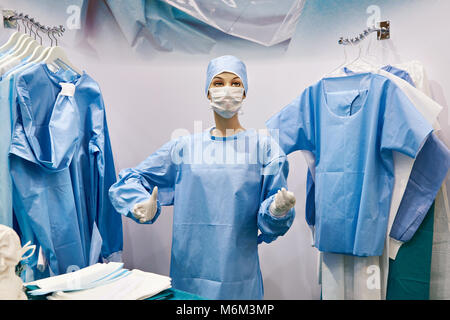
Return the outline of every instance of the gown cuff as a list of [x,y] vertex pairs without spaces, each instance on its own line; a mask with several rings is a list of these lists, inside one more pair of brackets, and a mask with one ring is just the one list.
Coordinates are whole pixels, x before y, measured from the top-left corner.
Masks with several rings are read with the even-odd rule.
[[311,239],[311,247],[314,247],[315,243],[315,226],[313,225],[308,225],[310,229],[311,233],[310,231]]
[[400,241],[392,238],[389,238],[389,258],[393,260],[395,260],[399,250],[403,242]]

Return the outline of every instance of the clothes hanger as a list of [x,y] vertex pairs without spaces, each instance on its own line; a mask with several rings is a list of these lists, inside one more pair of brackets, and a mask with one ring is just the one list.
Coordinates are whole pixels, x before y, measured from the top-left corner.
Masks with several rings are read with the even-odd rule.
[[27,38],[29,38],[28,35],[24,34],[20,34],[20,35],[15,45],[10,49],[8,54],[3,57],[0,58],[0,64],[1,64],[7,60],[9,60],[10,59],[12,54],[18,50]]
[[[29,16],[25,16],[25,17],[21,18],[21,20],[25,30],[25,33],[20,36],[17,43],[16,44],[11,50],[11,51],[6,57],[2,57],[0,60],[0,66],[6,64],[12,59],[21,53],[26,47],[26,45],[30,43],[33,39],[27,35],[26,31],[27,33],[26,27],[24,22],[24,18]],[[20,25],[18,22],[18,31],[20,31]]]
[[375,70],[376,70],[374,65],[367,61],[363,58],[362,53],[361,41],[358,41],[359,51],[358,57],[344,67],[348,68],[351,71],[357,72],[360,71],[367,72],[367,71],[371,72]]
[[360,65],[367,68],[366,69],[372,71],[370,72],[375,72],[381,68],[381,63],[380,63],[377,55],[374,55],[370,54],[370,49],[372,45],[373,39],[373,37],[371,37],[368,42],[367,46],[363,54],[360,59],[360,60],[364,63]]
[[51,28],[47,27],[42,27],[41,30],[42,31],[46,33],[50,41],[50,46],[46,47],[44,50],[33,62],[39,61],[40,62],[44,61],[47,57],[49,53],[49,52],[53,47],[53,40],[50,36]]
[[[366,56],[369,51],[371,44],[371,40],[369,43],[366,51],[366,55],[362,55],[362,51],[361,42],[365,39],[371,34],[375,32],[377,33],[377,39],[380,40],[390,39],[390,21],[378,21],[379,26],[375,25],[366,29],[355,38],[345,38],[341,37],[338,43],[345,46],[358,44],[358,48],[359,50],[358,55],[355,59],[348,63],[340,66],[338,68],[353,67],[357,66],[363,70],[359,71],[370,72],[375,72],[381,67],[378,63],[368,60]],[[335,73],[336,70],[334,70],[330,73]]]
[[[11,49],[16,45],[23,34],[20,31],[20,26],[17,22],[18,28],[18,30],[13,33],[5,44],[0,47],[0,51],[1,53],[5,53]],[[12,17],[8,18],[9,21],[18,20],[18,18]],[[19,17],[22,17],[22,14],[20,14]]]
[[39,34],[39,31],[45,33],[48,35],[51,42],[51,45],[53,45],[53,40],[48,33],[52,29],[44,26],[39,23],[40,22],[35,22],[36,29],[35,34],[39,39],[41,45],[35,49],[31,56],[27,58],[25,62],[27,62],[26,64],[18,68],[10,73],[11,75],[18,74],[29,67],[31,63],[32,64],[36,64],[42,62],[48,54],[48,53],[52,47],[46,47],[42,46],[42,38]]
[[[358,46],[358,54],[356,58],[351,61],[347,64],[346,65],[345,67],[351,66],[354,63],[361,57],[361,50],[362,52],[360,42],[357,42]],[[354,45],[354,43],[351,44]]]
[[[22,22],[25,28],[25,34],[27,37],[22,43],[17,50],[12,53],[11,54],[12,57],[18,57],[24,53],[29,45],[33,43],[36,45],[38,44],[31,36],[31,31],[29,37],[27,33],[27,28],[30,29],[30,20],[28,16],[29,15],[25,15],[23,19],[22,18]],[[25,23],[26,21],[26,25],[25,27]]]
[[[325,75],[325,77],[331,76],[336,74],[335,73],[335,72],[341,70],[347,63],[348,57],[346,49],[346,48],[345,44],[343,47],[344,53],[344,62],[334,69]],[[342,38],[341,38],[340,41],[344,39]]]
[[36,28],[35,35],[35,40],[38,36],[40,40],[39,42],[40,44],[36,47],[32,53],[25,61],[26,62],[37,62],[39,57],[45,50],[49,50],[49,48],[44,48],[42,45],[42,37],[41,37],[38,32],[44,27],[38,22],[35,23]]
[[52,47],[49,51],[47,56],[41,61],[48,64],[58,65],[56,66],[64,68],[68,67],[81,76],[82,72],[70,62],[65,52],[61,47],[57,45],[57,39],[55,36],[55,34],[61,35],[59,33],[64,31],[63,25],[58,28],[54,28],[50,29],[48,35],[51,40],[50,33],[52,34],[55,40],[56,46]]
[[[38,42],[35,39],[36,39],[36,35],[35,35],[33,40],[33,37],[32,40],[20,54],[16,56],[19,60],[22,60],[30,56],[34,51],[34,50],[40,46]],[[34,19],[30,19],[27,23],[27,25],[29,21],[31,24],[32,25],[28,25],[30,33],[30,37],[32,32],[33,33],[36,34],[33,32],[32,27],[35,23]]]
[[0,53],[5,53],[8,51],[15,45],[22,34],[18,31],[15,31],[10,37],[6,43],[0,47]]
[[[19,14],[18,15],[14,13],[8,20],[21,20],[25,30],[25,34],[16,35],[8,40],[8,46],[4,45],[4,48],[13,46],[9,49],[10,53],[5,57],[0,58],[0,67],[7,67],[7,64],[14,59],[21,61],[25,59],[26,66],[29,66],[29,63],[35,63],[42,62],[52,66],[65,69],[71,69],[80,75],[83,73],[80,70],[70,62],[64,50],[58,46],[58,40],[56,34],[59,38],[65,30],[63,26],[55,27],[52,28],[43,26],[27,15]],[[42,47],[42,38],[38,33],[39,31],[46,32],[51,42],[50,47],[46,48]],[[35,40],[38,36],[40,39],[40,44]],[[30,37],[26,34],[28,26]],[[18,32],[20,32],[20,24],[17,24],[18,28]],[[34,34],[34,40],[30,35]],[[17,39],[15,45],[13,39]],[[55,40],[55,46],[53,46],[53,40]],[[25,65],[17,69],[23,69]],[[36,31],[32,30],[35,25]]]

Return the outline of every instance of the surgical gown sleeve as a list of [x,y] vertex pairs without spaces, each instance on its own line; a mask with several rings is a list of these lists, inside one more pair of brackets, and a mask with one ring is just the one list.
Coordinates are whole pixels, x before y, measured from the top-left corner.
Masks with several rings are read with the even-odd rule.
[[264,242],[269,243],[273,241],[279,236],[284,235],[288,230],[292,224],[295,216],[295,209],[293,208],[288,211],[284,216],[278,217],[272,215],[269,210],[271,204],[274,200],[276,193],[283,187],[287,189],[287,179],[289,171],[289,167],[286,155],[284,153],[273,139],[268,139],[269,142],[265,148],[266,155],[268,156],[263,169],[262,196],[262,202],[258,214],[258,227],[261,233],[258,237],[258,243]]
[[[298,150],[306,150],[310,152],[315,156],[315,139],[314,116],[314,105],[311,101],[314,88],[310,87],[303,91],[303,93],[286,106],[279,112],[270,118],[266,123],[266,125],[271,135],[279,144],[282,149],[287,155]],[[315,209],[307,207],[305,212],[308,225],[313,226],[315,223]],[[308,178],[307,182],[308,196],[314,200],[314,183],[311,174],[308,169]],[[313,200],[306,203],[314,205]]]
[[278,113],[271,117],[266,123],[266,125],[272,136],[277,142],[286,155],[298,150],[306,150],[310,151],[314,154],[315,137],[314,120],[314,104],[310,102],[313,88],[309,87],[300,95]]
[[446,176],[450,166],[450,152],[446,146],[435,134],[431,134],[418,155],[413,167],[411,175],[399,208],[391,229],[390,236],[398,241],[406,242],[411,240],[423,221],[431,206]]
[[111,201],[118,212],[138,222],[140,222],[133,216],[132,211],[134,205],[148,200],[154,187],[158,186],[158,191],[157,212],[154,218],[146,223],[153,223],[159,216],[161,209],[161,205],[173,205],[175,182],[177,167],[171,156],[173,150],[176,145],[176,140],[172,140],[164,145],[158,150],[142,162],[136,167],[123,170],[119,173],[119,181],[111,187],[109,193]]
[[388,150],[400,152],[412,158],[415,158],[425,142],[427,137],[433,130],[431,124],[422,116],[409,99],[402,91],[399,87],[391,83],[386,92],[386,99],[380,144],[380,150],[382,153]]
[[[104,107],[97,109],[99,118],[97,123],[103,123],[103,128],[95,134],[89,146],[92,172],[90,176],[93,181],[91,185],[95,188],[92,193],[93,197],[93,208],[97,208],[98,215],[96,221],[102,240],[101,256],[104,258],[110,258],[115,253],[121,252],[123,248],[122,224],[121,217],[116,211],[112,205],[108,195],[109,188],[116,182],[116,176],[112,150],[109,135]],[[103,106],[103,100],[99,94],[98,99],[99,106]],[[100,127],[94,127],[94,131],[100,130]]]

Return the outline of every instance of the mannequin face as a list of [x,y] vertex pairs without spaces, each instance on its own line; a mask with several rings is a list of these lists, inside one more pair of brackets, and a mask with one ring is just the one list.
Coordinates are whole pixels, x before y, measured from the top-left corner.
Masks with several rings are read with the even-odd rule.
[[[222,72],[214,77],[211,82],[209,88],[215,88],[227,86],[234,87],[243,87],[243,85],[242,81],[236,74],[227,72]],[[212,100],[211,99],[209,92],[208,93],[208,99]],[[245,99],[245,91],[244,94],[243,98]]]

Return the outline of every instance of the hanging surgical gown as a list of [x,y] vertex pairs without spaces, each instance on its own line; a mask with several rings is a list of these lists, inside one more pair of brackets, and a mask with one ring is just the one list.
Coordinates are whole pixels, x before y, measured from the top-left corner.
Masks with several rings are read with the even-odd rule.
[[288,163],[285,155],[274,140],[266,136],[259,135],[255,130],[247,130],[228,137],[213,137],[208,129],[202,133],[175,139],[164,145],[135,168],[127,169],[120,172],[119,181],[110,188],[110,197],[118,212],[135,220],[131,212],[134,205],[148,200],[154,187],[158,186],[158,207],[156,215],[149,223],[153,223],[158,217],[162,206],[174,205],[172,250],[170,274],[174,288],[193,293],[209,299],[263,299],[263,286],[258,255],[258,243],[269,242],[286,233],[292,224],[295,214],[292,208],[284,217],[275,217],[270,214],[269,209],[277,191],[283,187],[287,188]]
[[[29,240],[40,245],[49,264],[50,274],[57,275],[96,263],[102,259],[106,259],[122,251],[122,230],[121,217],[112,207],[107,194],[109,188],[115,181],[115,172],[103,101],[98,84],[85,73],[70,77],[68,73],[54,73],[43,63],[28,68],[17,77],[16,84],[17,95],[14,126],[10,150],[10,167],[13,186],[13,208],[25,241]],[[73,87],[73,92],[62,92],[62,83]],[[36,268],[37,256],[28,262],[30,269]]]
[[266,123],[269,128],[278,130],[281,148],[287,153],[297,150],[306,150],[312,152],[315,157],[315,245],[320,251],[365,256],[379,256],[383,253],[384,243],[388,225],[390,202],[394,180],[392,151],[400,152],[412,158],[416,156],[426,138],[432,130],[431,125],[417,110],[400,88],[392,81],[385,77],[370,73],[365,73],[345,77],[327,78],[308,88],[296,99]]

